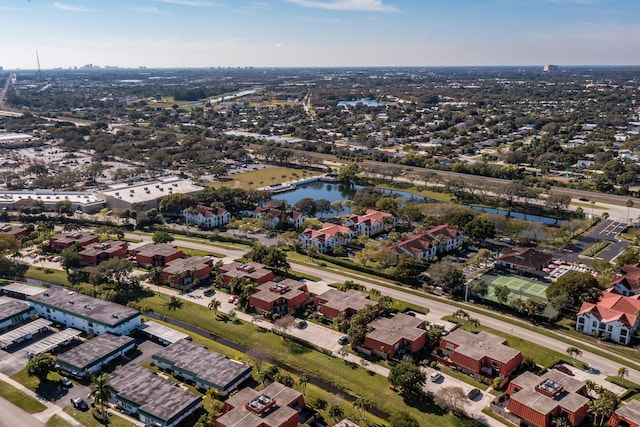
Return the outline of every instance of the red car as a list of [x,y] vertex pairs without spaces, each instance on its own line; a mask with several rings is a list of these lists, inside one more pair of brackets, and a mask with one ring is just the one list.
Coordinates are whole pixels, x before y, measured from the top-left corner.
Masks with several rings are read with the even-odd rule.
[[567,375],[573,376],[574,375],[572,371],[564,365],[560,364],[556,364],[553,368]]
[[232,304],[236,304],[238,299],[238,296],[236,295],[234,295],[229,298],[228,302]]

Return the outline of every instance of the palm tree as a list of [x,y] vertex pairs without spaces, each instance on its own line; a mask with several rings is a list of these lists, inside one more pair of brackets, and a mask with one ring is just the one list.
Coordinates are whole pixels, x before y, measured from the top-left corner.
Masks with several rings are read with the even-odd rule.
[[306,391],[306,387],[309,381],[309,377],[304,373],[302,373],[299,378],[298,381],[299,385],[302,387],[303,395],[305,395]]
[[575,362],[576,358],[581,356],[582,355],[582,351],[576,347],[568,347],[566,351],[566,352],[570,357],[573,365]]
[[624,388],[625,384],[625,377],[627,377],[629,373],[628,369],[625,367],[620,367],[617,372],[617,376],[622,380],[622,385]]
[[335,422],[337,422],[343,418],[344,414],[344,410],[341,406],[336,404],[332,404],[329,408],[328,411],[328,415],[332,418],[333,418]]
[[630,212],[630,208],[634,206],[634,202],[632,199],[628,199],[626,202],[626,205],[628,209],[627,216],[627,223],[629,223]]
[[365,411],[369,408],[371,407],[372,403],[366,398],[362,397],[358,397],[357,399],[353,401],[353,407],[361,411],[361,420],[364,420],[365,416]]
[[108,383],[109,378],[109,374],[105,373],[94,378],[92,388],[91,386],[90,396],[94,398],[95,403],[100,407],[103,424],[108,425],[108,415],[105,409],[105,405],[109,402],[112,396],[113,389]]
[[215,315],[217,315],[218,310],[221,306],[221,301],[215,298],[213,298],[208,305],[208,309],[213,310]]
[[473,318],[469,317],[467,321],[468,325],[474,329],[474,330],[478,328],[480,326],[480,322],[477,318]]
[[147,275],[149,282],[158,287],[158,294],[160,294],[160,286],[162,283],[162,278],[163,272],[161,267],[157,266],[153,266],[149,271]]

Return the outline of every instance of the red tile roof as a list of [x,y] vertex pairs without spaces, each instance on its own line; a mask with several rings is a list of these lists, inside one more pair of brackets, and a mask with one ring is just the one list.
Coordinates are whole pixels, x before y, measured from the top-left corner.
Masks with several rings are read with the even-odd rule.
[[626,265],[622,268],[622,272],[615,275],[612,279],[611,284],[614,285],[619,284],[623,286],[631,291],[635,293],[640,291],[640,265],[639,264],[635,265]]
[[623,296],[613,292],[602,292],[597,303],[584,302],[582,305],[578,315],[589,313],[595,316],[598,320],[608,322],[615,321],[619,321],[629,328],[634,325],[637,319],[636,313],[640,310],[640,295],[636,295],[629,297]]

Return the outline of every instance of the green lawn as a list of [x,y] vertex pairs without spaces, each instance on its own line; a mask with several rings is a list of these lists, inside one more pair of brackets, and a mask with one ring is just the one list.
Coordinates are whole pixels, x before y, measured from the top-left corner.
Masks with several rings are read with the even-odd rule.
[[[217,320],[213,312],[202,306],[186,301],[180,309],[170,311],[166,305],[168,299],[155,296],[143,300],[139,303],[152,307],[155,313],[166,315],[193,324],[249,348],[258,347],[269,348],[273,359],[290,367],[308,372],[312,376],[318,377],[351,395],[364,397],[373,402],[374,406],[390,414],[400,410],[410,411],[424,426],[438,425],[443,427],[456,426],[459,421],[454,417],[443,414],[441,410],[426,401],[419,403],[420,408],[407,406],[399,395],[389,389],[389,384],[386,378],[376,374],[370,374],[361,367],[349,365],[339,358],[326,355],[294,341],[284,340],[279,336],[255,325],[237,320]],[[218,319],[227,318],[221,313]],[[215,352],[217,347],[211,347]],[[227,354],[229,350],[222,352]]]
[[46,409],[45,405],[36,399],[31,397],[7,383],[0,380],[0,396],[29,413],[35,413],[43,411]]
[[46,426],[49,427],[73,427],[73,425],[68,422],[58,415],[55,414],[47,421]]
[[[91,410],[83,412],[72,408],[64,408],[64,411],[80,422],[83,426],[88,427],[103,427],[103,425],[94,418],[92,414]],[[109,421],[109,426],[116,427],[131,427],[132,423],[125,419],[114,414],[111,414]]]
[[58,383],[61,377],[57,372],[50,372],[46,381],[41,384],[37,378],[28,376],[26,368],[11,376],[11,378],[48,400],[54,402],[55,402],[56,391],[58,387]]
[[[312,176],[320,175],[320,172],[308,170],[283,167],[268,167],[264,169],[237,174],[229,175],[229,181],[212,183],[210,186],[215,187],[220,187],[241,188],[246,190],[269,186],[277,185],[286,182]],[[236,186],[236,182],[238,182],[239,187]]]
[[178,245],[178,249],[179,249],[184,253],[189,256],[202,256],[200,257],[208,256],[213,256],[217,258],[223,258],[226,256],[223,254],[218,253],[211,251],[207,251],[196,249],[179,246]]
[[25,279],[26,278],[37,280],[44,282],[49,283],[66,286],[71,286],[67,279],[67,274],[63,270],[47,269],[46,270],[36,266],[31,266],[25,275]]

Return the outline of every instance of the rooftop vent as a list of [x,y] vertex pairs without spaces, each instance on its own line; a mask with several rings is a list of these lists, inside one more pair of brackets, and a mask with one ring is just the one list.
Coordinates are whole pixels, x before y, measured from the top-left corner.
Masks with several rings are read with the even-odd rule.
[[261,394],[247,403],[245,406],[246,409],[256,414],[261,415],[268,411],[271,407],[275,406],[276,402],[274,399],[265,394]]

